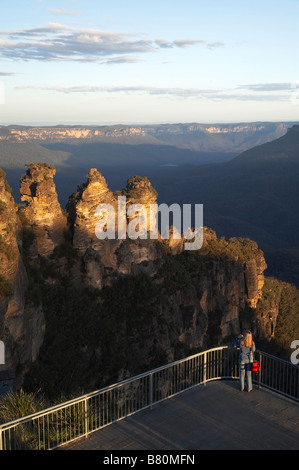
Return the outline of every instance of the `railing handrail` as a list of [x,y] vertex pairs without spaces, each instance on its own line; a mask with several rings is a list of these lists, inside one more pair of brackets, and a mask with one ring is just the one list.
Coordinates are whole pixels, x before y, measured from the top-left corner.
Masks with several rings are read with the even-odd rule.
[[291,362],[285,359],[283,359],[265,352],[260,350],[258,350],[255,352],[263,355],[263,356],[271,358],[277,361],[278,362],[283,363],[292,367],[299,370],[299,365],[294,364]]
[[[18,440],[29,442],[25,429],[36,429],[31,433],[36,436],[31,438],[38,443],[38,448],[54,448],[71,441],[87,435],[105,426],[158,403],[195,386],[219,379],[235,379],[239,378],[238,355],[236,350],[227,346],[213,348],[159,367],[68,401],[0,425],[0,449],[14,446]],[[260,351],[256,351],[256,357],[262,362],[262,371],[253,381],[257,384],[299,401],[299,367],[285,360]],[[64,412],[66,416],[76,414],[78,432],[73,430],[67,419],[64,424],[60,417]],[[49,430],[55,427],[60,426],[55,439],[55,447]],[[45,421],[48,432],[44,431]],[[224,354],[225,349],[230,352]]]
[[55,411],[58,411],[66,407],[80,402],[84,400],[101,394],[118,387],[121,387],[134,381],[141,379],[150,375],[167,369],[202,355],[209,352],[226,349],[229,347],[227,346],[223,346],[210,349],[188,357],[183,359],[178,360],[143,373],[123,380],[123,381],[113,384],[78,397],[54,406],[45,409],[34,413],[0,425],[0,430],[13,426],[18,423],[23,423],[51,413]]

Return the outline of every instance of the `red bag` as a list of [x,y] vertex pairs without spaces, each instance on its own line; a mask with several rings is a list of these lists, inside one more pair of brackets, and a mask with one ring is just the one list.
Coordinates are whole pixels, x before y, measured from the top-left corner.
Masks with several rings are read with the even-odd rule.
[[252,364],[252,369],[251,369],[253,373],[259,373],[261,368],[261,366],[259,362],[260,361],[256,361],[256,359]]

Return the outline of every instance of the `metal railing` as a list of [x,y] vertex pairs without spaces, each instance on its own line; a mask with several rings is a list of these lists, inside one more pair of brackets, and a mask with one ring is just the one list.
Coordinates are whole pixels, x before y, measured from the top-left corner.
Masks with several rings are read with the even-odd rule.
[[[33,450],[46,450],[53,449],[98,430],[116,421],[120,420],[194,387],[218,379],[235,379],[239,378],[238,351],[225,347],[212,349],[150,371],[62,404],[0,426],[0,450],[28,449]],[[299,367],[259,351],[256,358],[262,363],[262,370],[253,380],[260,386],[264,386],[299,401]]]
[[270,389],[291,399],[299,402],[299,366],[295,365],[288,361],[276,357],[264,352],[258,351],[255,354],[255,358],[261,363],[261,369],[260,373],[256,375],[254,382],[263,387]]

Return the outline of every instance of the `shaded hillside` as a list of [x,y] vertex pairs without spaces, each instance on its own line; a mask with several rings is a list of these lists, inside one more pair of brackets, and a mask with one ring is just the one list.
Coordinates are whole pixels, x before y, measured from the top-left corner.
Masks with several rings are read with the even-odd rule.
[[282,160],[299,164],[298,163],[298,143],[299,125],[294,125],[284,136],[265,144],[257,146],[247,151],[243,152],[240,156],[235,158],[233,165],[235,166],[239,164],[253,164],[258,163],[259,165],[263,162],[265,164],[269,162],[274,163]]
[[134,174],[158,174],[161,170],[165,173],[173,168],[186,164],[202,165],[209,163],[220,163],[228,161],[237,155],[236,153],[222,152],[200,152],[168,145],[130,145],[111,143],[88,143],[83,141],[72,143],[54,143],[50,144],[25,142],[11,143],[0,141],[0,164],[7,174],[15,199],[19,203],[19,181],[26,168],[26,163],[37,162],[46,162],[56,167],[56,182],[59,199],[62,205],[66,205],[69,194],[75,190],[79,181],[86,175],[91,167],[98,167],[106,175],[112,188],[117,188],[122,185]]
[[38,143],[30,142],[9,142],[0,140],[0,166],[6,170],[9,169],[24,169],[26,164],[37,161],[39,162],[50,163],[54,165],[60,165],[69,158],[69,154],[63,151],[52,149],[50,150],[46,148]]
[[167,202],[175,201],[181,204],[186,203],[204,203],[204,223],[216,230],[219,235],[248,237],[257,241],[269,259],[270,274],[278,274],[282,279],[299,284],[298,256],[299,240],[298,234],[299,226],[299,214],[298,210],[299,196],[298,180],[299,176],[299,126],[294,126],[286,135],[275,141],[257,147],[247,151],[229,162],[223,164],[198,167],[194,166],[183,166],[179,170],[173,169],[170,177],[167,181],[162,174],[152,178],[153,183],[159,188],[160,197]]

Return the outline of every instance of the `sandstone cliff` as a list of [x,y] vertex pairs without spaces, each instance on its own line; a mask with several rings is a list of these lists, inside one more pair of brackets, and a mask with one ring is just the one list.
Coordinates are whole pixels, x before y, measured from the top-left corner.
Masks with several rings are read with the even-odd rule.
[[5,175],[1,169],[0,178],[0,337],[5,346],[5,364],[0,366],[0,370],[23,371],[16,376],[17,384],[22,383],[22,376],[36,359],[44,337],[44,318],[41,310],[26,304],[26,296],[28,285],[28,278],[21,254],[22,246],[22,226],[17,213],[17,208],[11,195],[10,189],[5,179]]
[[[67,206],[67,210],[69,214],[69,222],[73,232],[73,247],[79,252],[79,261],[73,270],[74,276],[79,275],[78,263],[80,263],[80,282],[88,286],[100,288],[105,285],[110,285],[117,274],[124,274],[137,273],[139,269],[144,270],[142,263],[147,262],[153,269],[153,262],[159,255],[155,241],[142,239],[133,240],[127,236],[127,225],[132,218],[127,216],[127,210],[130,205],[138,203],[143,204],[146,210],[149,211],[149,205],[156,202],[157,193],[146,178],[135,177],[128,181],[127,187],[123,190],[113,193],[109,190],[105,178],[95,169],[91,169],[87,176],[87,181],[78,187],[78,191],[70,197]],[[107,204],[113,212],[98,212],[98,207]],[[101,231],[103,236],[101,239],[96,233],[97,225],[103,220]],[[123,207],[118,204],[118,196],[125,196]],[[106,236],[105,228],[108,230],[112,229],[114,233]]]
[[109,204],[117,211],[117,201],[113,194],[108,188],[105,178],[95,169],[91,169],[87,176],[87,181],[78,187],[77,193],[71,195],[67,206],[70,222],[73,228],[73,245],[83,254],[89,248],[95,249],[103,247],[103,242],[96,237],[95,229],[98,222],[101,217],[96,214],[97,207],[101,204]]
[[67,142],[71,143],[75,141],[84,142],[125,142],[129,144],[144,143],[163,145],[167,144],[199,151],[230,152],[239,153],[262,143],[271,141],[285,134],[291,124],[285,123],[251,123],[215,125],[195,123],[171,124],[136,126],[92,126],[88,127],[82,126],[48,126],[44,127],[16,126],[0,127],[0,141],[21,143],[28,142]]
[[[21,181],[22,200],[27,204],[19,212],[23,228],[16,214],[16,208],[3,177],[0,182],[1,217],[0,228],[2,251],[0,260],[2,276],[1,281],[4,291],[1,298],[0,332],[9,345],[10,366],[25,365],[25,373],[31,367],[29,383],[39,386],[46,385],[50,388],[59,382],[65,392],[96,387],[115,379],[119,380],[127,376],[209,347],[227,343],[246,328],[252,328],[257,337],[268,338],[267,307],[260,307],[263,295],[265,260],[256,243],[246,239],[219,239],[213,230],[204,227],[204,243],[201,251],[185,252],[183,240],[150,239],[148,231],[151,221],[149,207],[157,202],[157,193],[146,177],[132,177],[125,188],[114,193],[109,189],[105,179],[96,169],[90,169],[87,179],[69,199],[67,207],[68,222],[59,204],[54,182],[55,169],[48,165],[31,164]],[[113,209],[116,233],[121,229],[120,219],[126,228],[138,219],[138,213],[128,214],[128,208],[139,203],[145,208],[147,237],[132,239],[126,234],[121,238],[107,239],[96,236],[96,227],[99,222],[108,230],[111,216],[97,210],[99,205],[107,204]],[[126,197],[125,214],[119,214],[119,197]],[[22,251],[27,273],[20,255]],[[20,381],[25,377],[22,371]]]
[[20,191],[21,195],[21,200],[27,204],[23,211],[28,223],[32,227],[35,237],[34,249],[36,255],[41,255],[47,257],[52,253],[57,246],[63,243],[67,222],[66,217],[63,213],[59,203],[53,178],[56,172],[56,169],[47,164],[30,164],[26,173],[21,179]]
[[172,280],[170,284],[172,311],[180,312],[180,321],[176,315],[177,324],[181,324],[179,340],[187,350],[210,347],[228,342],[232,338],[247,328],[251,328],[257,334],[257,326],[253,312],[261,297],[264,283],[264,272],[267,266],[262,252],[253,241],[242,239],[218,239],[215,232],[210,229],[204,227],[204,243],[202,249],[195,253],[183,252],[179,255],[168,258],[169,265],[164,266],[162,261],[160,273],[164,282],[171,276]]

